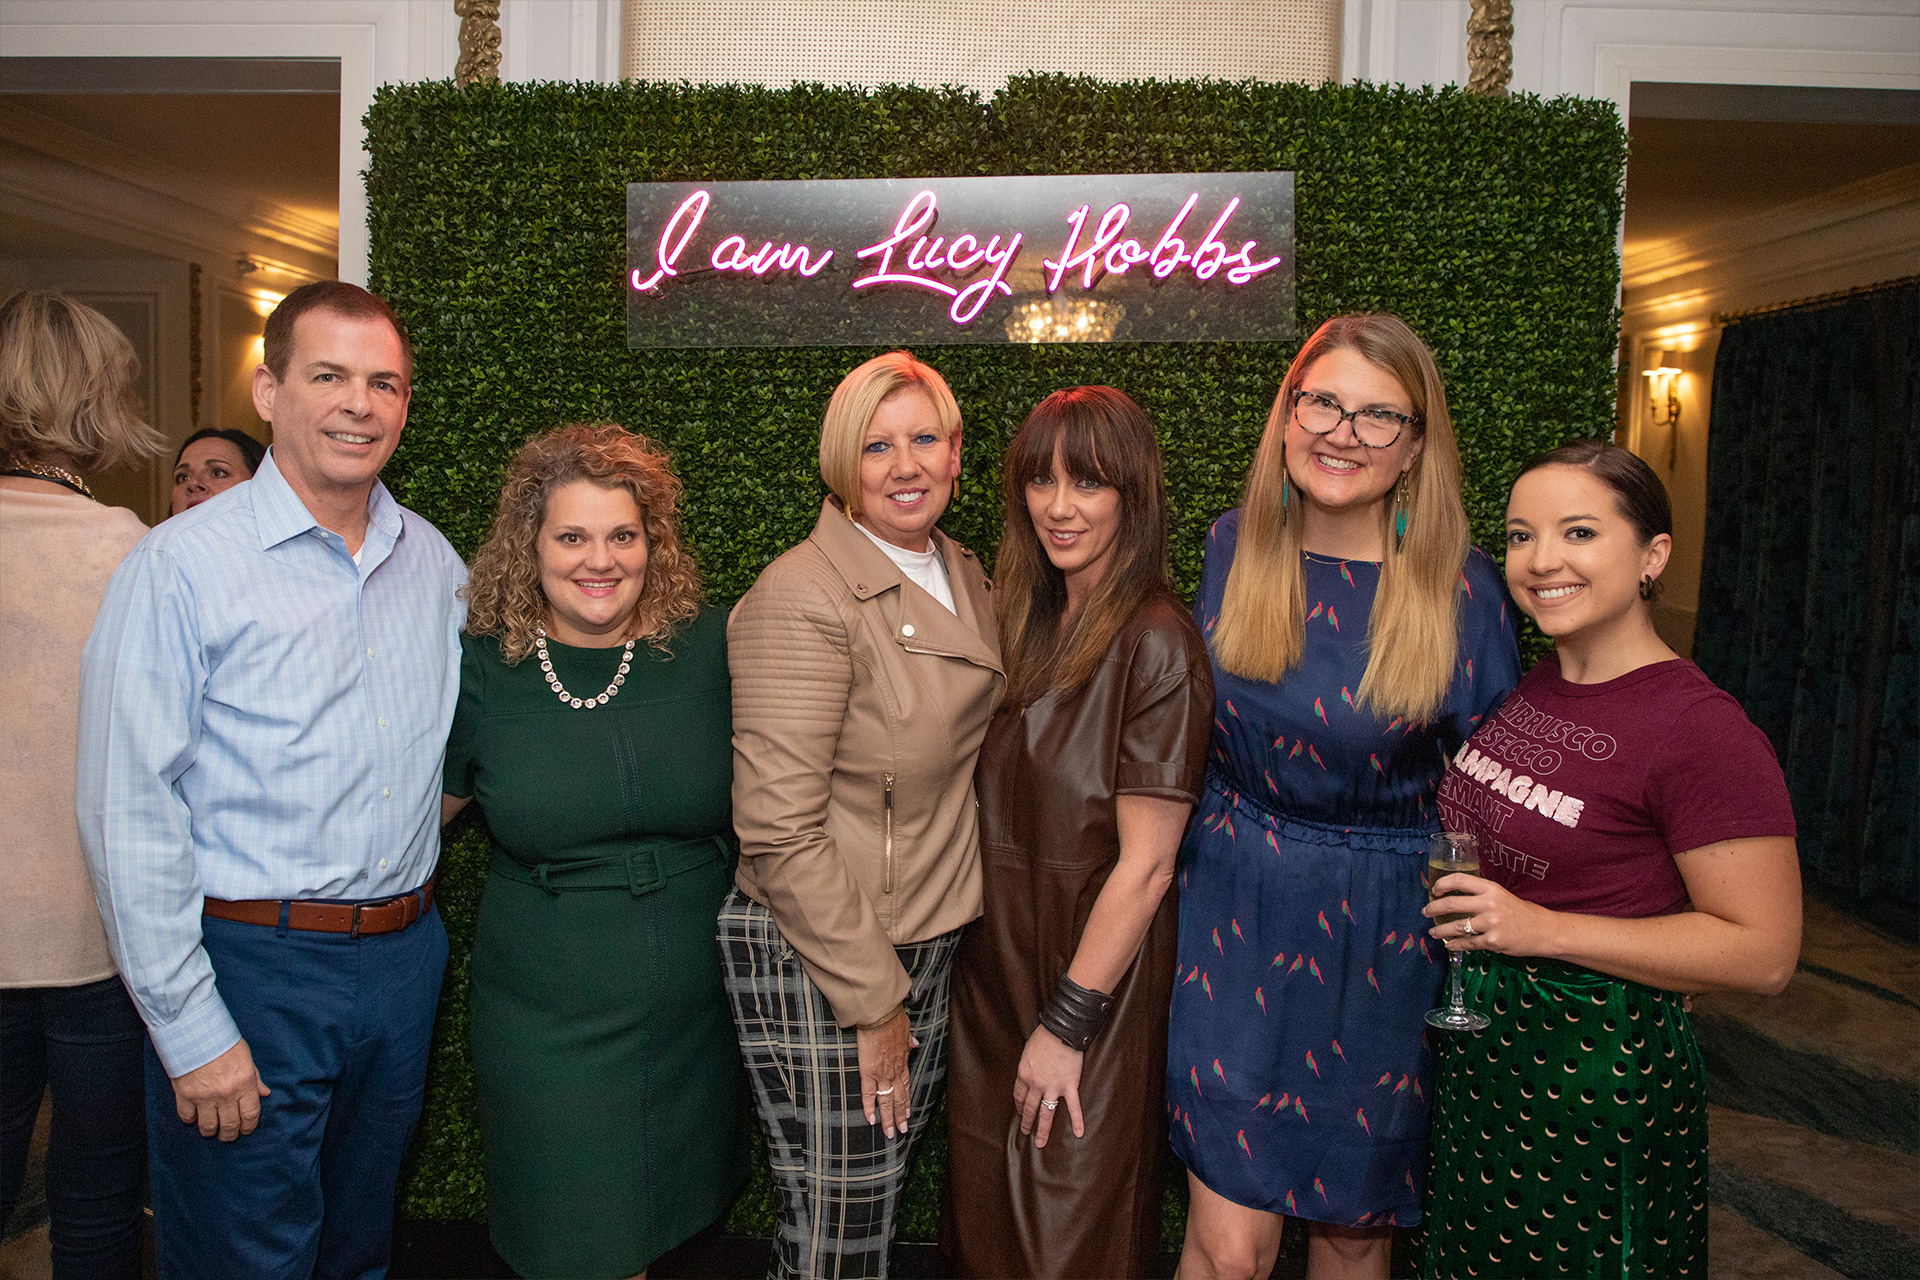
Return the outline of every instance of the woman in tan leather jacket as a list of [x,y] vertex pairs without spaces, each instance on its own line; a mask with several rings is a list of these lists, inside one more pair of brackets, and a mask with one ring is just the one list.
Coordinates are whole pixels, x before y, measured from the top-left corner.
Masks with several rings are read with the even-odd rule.
[[976,775],[982,805],[985,917],[966,931],[955,967],[951,1067],[948,1245],[961,1277],[1137,1277],[1149,1274],[1159,1252],[1165,1048],[1177,933],[1174,860],[1203,779],[1213,705],[1212,672],[1201,635],[1167,583],[1167,505],[1155,432],[1139,405],[1112,387],[1079,387],[1052,394],[1029,416],[1007,454],[998,600],[1010,690],[989,728]]
[[736,1028],[768,1143],[778,1202],[771,1276],[885,1277],[893,1217],[918,1119],[928,1115],[944,1077],[949,974],[961,927],[980,914],[981,876],[973,765],[1003,681],[991,591],[975,556],[936,529],[960,469],[961,424],[957,404],[941,375],[902,351],[863,363],[836,388],[821,431],[821,473],[832,491],[809,538],[772,562],[734,610],[727,633],[733,687],[734,823],[741,842],[741,865],[717,923]]

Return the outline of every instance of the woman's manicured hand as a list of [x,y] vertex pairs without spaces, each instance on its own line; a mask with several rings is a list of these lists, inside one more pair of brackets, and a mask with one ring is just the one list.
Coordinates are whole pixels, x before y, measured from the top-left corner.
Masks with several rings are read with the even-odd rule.
[[[1037,1148],[1046,1146],[1058,1105],[1065,1104],[1075,1137],[1084,1137],[1085,1127],[1078,1092],[1084,1053],[1067,1046],[1044,1027],[1037,1027],[1028,1040],[1019,1063],[1014,1089],[1014,1102],[1020,1114],[1021,1134],[1033,1134]],[[1055,1106],[1043,1105],[1050,1100]]]
[[1421,912],[1427,917],[1466,916],[1430,928],[1428,933],[1452,951],[1485,950],[1512,955],[1547,955],[1546,938],[1548,921],[1555,913],[1546,908],[1524,901],[1490,880],[1464,873],[1452,873],[1438,880],[1433,889],[1446,896],[1433,898]]
[[911,1033],[909,1017],[904,1010],[873,1029],[862,1028],[857,1031],[857,1047],[861,1079],[862,1107],[868,1123],[880,1123],[887,1137],[892,1138],[908,1129],[910,1086],[908,1054],[918,1043]]

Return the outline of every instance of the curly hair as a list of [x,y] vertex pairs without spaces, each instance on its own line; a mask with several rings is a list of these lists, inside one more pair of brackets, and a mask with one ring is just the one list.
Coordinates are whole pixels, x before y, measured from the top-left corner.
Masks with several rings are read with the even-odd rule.
[[607,488],[625,487],[640,508],[648,553],[645,581],[624,634],[667,654],[672,636],[696,615],[703,598],[702,575],[678,534],[678,505],[682,487],[666,456],[649,438],[611,423],[561,425],[524,443],[510,464],[489,536],[476,554],[463,595],[468,602],[467,633],[500,637],[503,660],[513,666],[533,651],[537,630],[545,624],[549,605],[541,586],[537,543],[550,496],[563,485],[582,480]]

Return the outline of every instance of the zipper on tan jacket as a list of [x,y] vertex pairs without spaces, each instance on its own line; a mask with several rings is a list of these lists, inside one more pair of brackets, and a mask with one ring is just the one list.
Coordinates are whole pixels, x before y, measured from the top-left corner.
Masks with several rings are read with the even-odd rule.
[[893,892],[894,826],[894,773],[888,771],[884,776],[883,818],[884,822],[884,869],[883,892],[889,894]]

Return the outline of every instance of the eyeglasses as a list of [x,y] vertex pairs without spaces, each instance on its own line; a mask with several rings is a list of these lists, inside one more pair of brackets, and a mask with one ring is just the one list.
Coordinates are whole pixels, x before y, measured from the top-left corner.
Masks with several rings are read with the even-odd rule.
[[1295,419],[1304,430],[1317,435],[1326,435],[1335,431],[1343,420],[1351,420],[1358,440],[1368,448],[1383,449],[1392,446],[1408,425],[1418,425],[1423,419],[1380,408],[1345,410],[1335,401],[1312,392],[1297,389],[1293,394]]

